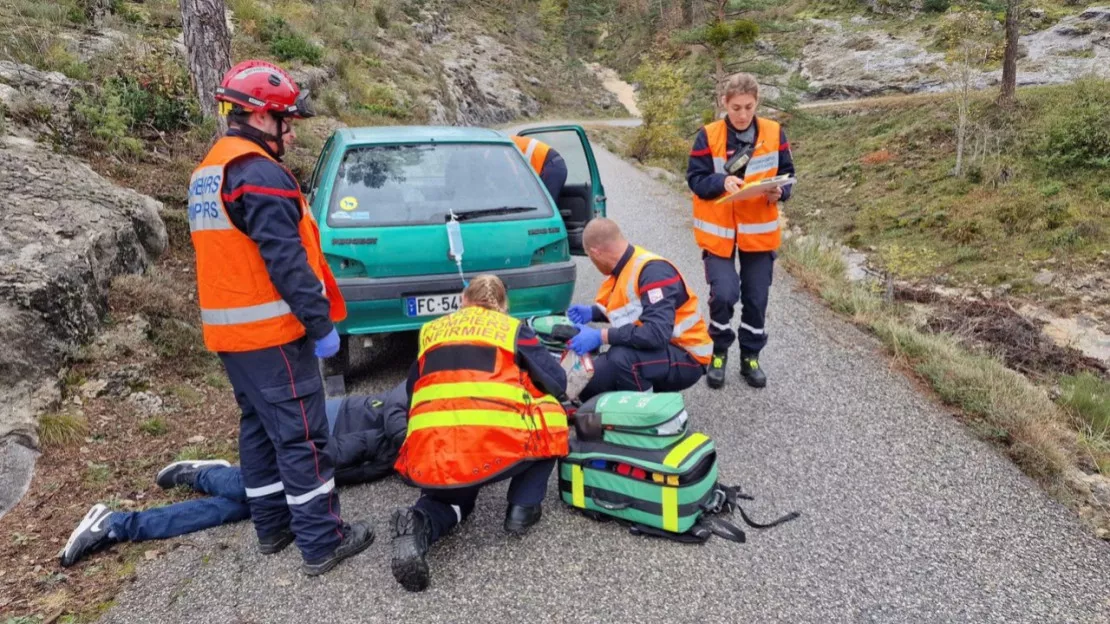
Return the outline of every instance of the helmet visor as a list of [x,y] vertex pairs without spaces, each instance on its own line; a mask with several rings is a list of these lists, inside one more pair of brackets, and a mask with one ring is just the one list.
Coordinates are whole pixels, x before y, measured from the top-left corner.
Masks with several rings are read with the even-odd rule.
[[292,117],[305,119],[315,117],[316,113],[308,91],[302,91],[297,97],[293,105],[287,109],[287,114]]

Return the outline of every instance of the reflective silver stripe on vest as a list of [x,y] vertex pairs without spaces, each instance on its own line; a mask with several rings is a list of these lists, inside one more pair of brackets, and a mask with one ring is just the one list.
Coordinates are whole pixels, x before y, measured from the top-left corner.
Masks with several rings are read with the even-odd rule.
[[723,158],[713,157],[714,173],[725,173],[724,167],[726,160]]
[[774,232],[779,229],[779,223],[776,219],[776,221],[754,224],[738,224],[738,229],[741,234],[762,234]]
[[745,178],[764,173],[773,169],[777,169],[779,162],[779,153],[776,151],[771,153],[762,155],[754,158],[748,163],[745,172]]
[[245,488],[246,496],[249,498],[255,498],[267,496],[284,490],[283,482],[279,481],[268,485],[256,488]]
[[524,153],[524,158],[531,163],[531,158],[537,146],[537,141],[534,139],[529,139],[529,143],[527,148]]
[[696,312],[675,325],[672,334],[673,338],[679,338],[684,333],[696,325],[701,319],[700,313]]
[[696,356],[705,357],[709,357],[712,355],[713,347],[712,341],[701,345],[698,345],[685,347],[689,352]]
[[300,505],[306,503],[319,496],[325,494],[330,493],[334,488],[334,478],[327,481],[327,482],[309,492],[298,496],[286,495],[287,504],[292,505]]
[[187,215],[191,232],[218,230],[230,230],[234,227],[226,215],[220,194],[222,189],[223,167],[219,165],[213,165],[198,169],[193,175],[190,182],[188,198]]
[[291,313],[291,309],[284,299],[272,302],[251,306],[236,308],[212,309],[201,309],[201,315],[202,323],[210,325],[234,325],[262,321],[280,317]]
[[614,327],[621,327],[632,323],[639,319],[642,312],[642,305],[637,297],[637,299],[629,303],[608,313],[610,325]]
[[731,239],[735,238],[735,229],[726,228],[698,219],[693,219],[693,224],[695,228],[709,234],[723,238]]

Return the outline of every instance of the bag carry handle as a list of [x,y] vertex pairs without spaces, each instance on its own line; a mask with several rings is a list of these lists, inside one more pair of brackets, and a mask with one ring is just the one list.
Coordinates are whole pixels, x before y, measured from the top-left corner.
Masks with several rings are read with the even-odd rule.
[[627,500],[618,502],[619,501],[610,501],[600,498],[596,494],[590,497],[596,504],[608,510],[614,511],[626,509],[632,505],[632,502]]
[[733,542],[742,543],[746,543],[746,535],[744,531],[734,524],[723,519],[711,516],[704,516],[699,519],[699,523],[715,535]]

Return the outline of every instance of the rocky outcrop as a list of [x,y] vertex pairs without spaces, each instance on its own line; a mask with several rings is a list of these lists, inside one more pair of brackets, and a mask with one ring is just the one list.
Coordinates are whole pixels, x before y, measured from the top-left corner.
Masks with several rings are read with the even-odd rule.
[[[944,54],[927,49],[930,42],[919,32],[895,36],[882,30],[882,25],[866,18],[858,17],[847,23],[830,20],[812,20],[813,30],[804,48],[800,74],[809,81],[811,88],[803,100],[843,99],[949,90],[953,86],[947,75]],[[1050,28],[1021,37],[1017,81],[1019,86],[1069,83],[1084,75],[1110,76],[1110,7],[1091,7],[1076,15],[1065,18]],[[978,89],[998,85],[1002,70],[974,72],[971,87]]]
[[0,194],[4,199],[4,225],[0,233],[0,376],[0,441],[13,437],[26,447],[38,447],[35,417],[59,398],[58,370],[78,346],[93,339],[107,310],[107,291],[114,276],[143,271],[167,246],[167,233],[159,214],[161,204],[150,198],[116,186],[79,161],[48,151],[26,139],[11,137],[0,141]]
[[515,76],[504,68],[515,60],[510,51],[495,38],[485,35],[459,37],[448,33],[442,42],[436,46],[441,55],[443,89],[437,100],[430,102],[431,108],[430,123],[449,125],[493,125],[506,123],[515,119],[535,117],[540,109],[540,102],[517,88]]

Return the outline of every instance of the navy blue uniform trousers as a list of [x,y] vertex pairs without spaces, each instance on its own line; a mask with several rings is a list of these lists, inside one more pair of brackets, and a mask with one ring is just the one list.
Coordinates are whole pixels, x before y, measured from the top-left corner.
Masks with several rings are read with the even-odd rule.
[[[709,306],[710,320],[708,331],[714,345],[714,353],[725,353],[736,339],[738,333],[741,353],[745,355],[758,355],[767,343],[766,316],[776,251],[750,252],[739,251],[734,248],[733,256],[725,259],[702,250],[706,279],[710,288]],[[737,301],[742,305],[741,318],[738,332],[733,331],[731,323]]]
[[594,357],[594,374],[577,397],[583,402],[603,392],[616,391],[644,391],[675,392],[687,389],[697,383],[705,372],[705,367],[694,359],[686,350],[669,343],[664,349],[652,350],[635,349],[625,346],[611,346],[606,352]]
[[448,533],[472,513],[481,487],[507,479],[511,479],[508,490],[507,497],[510,504],[525,506],[540,505],[546,494],[547,483],[555,464],[555,459],[522,462],[490,481],[476,486],[448,489],[421,489],[421,496],[413,507],[424,512],[429,517],[431,532],[430,543],[436,541]]
[[251,515],[258,537],[265,538],[291,528],[304,558],[310,562],[327,556],[337,547],[343,536],[338,493],[334,492],[333,462],[328,452],[328,423],[325,413],[325,400],[313,340],[303,337],[286,345],[248,352],[219,354],[226,369],[242,414],[240,424],[240,464]]

